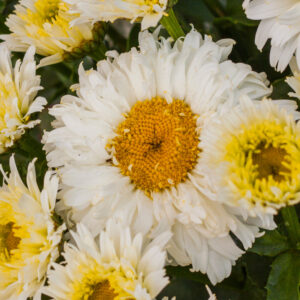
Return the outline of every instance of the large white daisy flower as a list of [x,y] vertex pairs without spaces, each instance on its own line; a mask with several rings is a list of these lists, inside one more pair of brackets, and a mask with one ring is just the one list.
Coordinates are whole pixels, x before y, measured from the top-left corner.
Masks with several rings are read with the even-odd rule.
[[5,179],[5,183],[0,189],[0,298],[8,300],[25,300],[29,297],[34,297],[34,299],[40,299],[41,289],[46,279],[46,274],[49,268],[49,264],[58,258],[59,253],[58,248],[64,226],[57,227],[52,218],[58,185],[58,178],[50,172],[47,172],[44,179],[44,187],[41,192],[37,185],[34,163],[29,163],[27,177],[27,186],[24,185],[20,177],[13,157],[10,158],[10,174],[7,178],[2,170]]
[[300,4],[299,0],[272,0],[268,1],[264,0],[245,0],[243,4],[247,17],[254,20],[262,20],[260,23],[257,31],[255,40],[256,44],[261,51],[268,39],[271,39],[271,43],[270,62],[273,67],[280,71],[284,71],[294,54],[296,55],[298,65],[300,68]]
[[266,100],[256,103],[248,99],[244,99],[239,107],[234,108],[231,112],[213,120],[203,129],[202,138],[200,145],[203,150],[200,161],[203,171],[215,185],[216,199],[233,207],[244,207],[246,213],[252,217],[259,216],[263,213],[275,214],[279,208],[300,202],[300,124],[295,122],[294,116],[297,106],[295,102],[286,100],[276,101]]
[[131,20],[133,22],[141,19],[142,30],[152,26],[156,26],[159,21],[165,13],[166,7],[167,9],[168,0],[113,0],[115,1],[107,0],[87,0],[83,1],[79,0],[67,0],[65,1],[73,5],[72,11],[80,15],[74,23],[82,23],[92,21],[92,22],[101,21],[108,21],[112,22],[118,19],[122,18]]
[[56,63],[68,58],[73,55],[74,56],[80,55],[83,49],[90,49],[93,45],[94,40],[100,41],[103,36],[102,26],[99,22],[93,26],[91,23],[81,24],[70,27],[70,22],[79,16],[69,13],[69,6],[64,0],[22,0],[15,7],[14,13],[8,16],[6,23],[11,32],[10,34],[0,35],[1,39],[5,40],[11,50],[16,51],[25,51],[30,45],[34,45],[38,54],[46,57],[41,60],[40,65],[47,65]]
[[77,224],[77,233],[71,232],[76,243],[77,247],[71,244],[65,244],[64,255],[65,261],[63,265],[55,263],[52,265],[53,269],[49,273],[49,286],[44,289],[44,293],[52,297],[56,300],[80,300],[84,299],[95,300],[117,300],[126,299],[149,300],[154,299],[169,281],[165,274],[164,268],[166,253],[162,250],[170,238],[171,234],[170,232],[163,233],[150,243],[146,244],[143,240],[142,233],[132,236],[129,228],[120,223],[110,219],[107,223],[106,229],[100,233],[97,243],[91,233],[81,224]]
[[[217,110],[226,111],[231,109],[245,93],[254,100],[269,94],[270,90],[266,85],[265,75],[254,73],[248,65],[233,63],[227,59],[234,43],[231,39],[214,43],[209,36],[204,38],[198,33],[192,30],[184,39],[180,39],[172,47],[170,41],[163,39],[159,43],[156,36],[146,32],[140,34],[140,51],[134,48],[130,52],[119,55],[115,52],[109,54],[115,58],[99,62],[97,71],[79,69],[80,83],[76,86],[78,97],[66,96],[50,112],[56,119],[53,124],[56,129],[44,135],[45,147],[50,168],[57,168],[62,182],[61,200],[57,209],[72,221],[85,223],[95,236],[104,225],[108,217],[113,214],[130,221],[134,231],[155,235],[155,231],[166,223],[171,226],[174,234],[167,250],[179,265],[193,265],[193,269],[207,273],[214,284],[230,274],[231,266],[242,253],[229,235],[230,231],[234,232],[246,248],[250,246],[258,232],[257,226],[249,226],[238,216],[228,211],[226,206],[208,199],[203,193],[206,187],[200,185],[200,179],[198,158],[202,155],[199,145],[203,125]],[[254,220],[256,225],[273,226],[272,220],[267,216],[262,222]]]
[[30,115],[43,109],[43,107],[47,102],[45,98],[41,97],[36,97],[38,90],[43,89],[40,85],[40,76],[36,76],[36,64],[34,59],[35,47],[30,47],[24,57],[23,62],[18,60],[13,69],[11,61],[10,53],[5,44],[1,43],[0,46],[0,153],[4,152],[8,148],[12,146],[15,140],[19,139],[24,132],[26,128],[31,128],[41,121],[38,120],[30,121]]

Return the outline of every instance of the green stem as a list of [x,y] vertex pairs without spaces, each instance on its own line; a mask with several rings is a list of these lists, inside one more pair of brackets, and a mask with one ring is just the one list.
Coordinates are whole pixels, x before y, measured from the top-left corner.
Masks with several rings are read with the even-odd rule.
[[287,230],[289,237],[292,243],[296,246],[300,244],[300,225],[296,210],[295,209],[293,206],[290,206],[283,208],[281,211],[282,216],[284,220],[285,226]]
[[172,8],[168,10],[168,15],[163,17],[160,22],[166,29],[170,35],[174,40],[176,40],[180,37],[184,36],[185,34],[178,21]]

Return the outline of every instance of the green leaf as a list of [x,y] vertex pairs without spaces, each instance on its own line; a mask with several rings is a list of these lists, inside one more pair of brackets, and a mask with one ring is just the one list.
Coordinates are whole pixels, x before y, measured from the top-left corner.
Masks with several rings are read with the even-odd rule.
[[283,299],[292,300],[300,300],[299,286],[300,287],[300,251],[291,251],[283,254],[276,258],[272,264],[272,268],[269,276],[266,288],[267,288],[267,300],[285,300]]
[[[241,260],[244,266],[246,274],[246,281],[250,281],[249,283],[253,285],[256,285],[257,292],[262,293],[262,291],[265,295],[264,300],[266,297],[266,292],[265,288],[271,268],[271,263],[275,260],[271,257],[258,255],[258,254],[247,252],[246,254],[242,256]],[[243,288],[246,289],[247,292],[247,288]],[[260,291],[257,290],[260,289]]]
[[289,249],[291,247],[290,246],[286,237],[280,234],[277,230],[272,230],[274,231],[266,231],[266,233],[262,237],[257,239],[253,246],[249,251],[260,255],[271,256],[275,256]]
[[288,84],[286,83],[285,78],[282,78],[277,80],[272,83],[273,88],[273,92],[271,96],[273,100],[274,99],[285,99],[289,98],[288,95],[288,93],[292,91]]
[[175,278],[182,278],[191,280],[203,283],[204,284],[210,284],[210,282],[207,277],[207,276],[203,274],[200,272],[190,272],[190,267],[176,267],[170,266],[166,268],[168,276]]
[[141,25],[138,23],[136,23],[132,28],[128,39],[127,42],[126,48],[128,52],[132,47],[138,47],[138,37],[141,30]]

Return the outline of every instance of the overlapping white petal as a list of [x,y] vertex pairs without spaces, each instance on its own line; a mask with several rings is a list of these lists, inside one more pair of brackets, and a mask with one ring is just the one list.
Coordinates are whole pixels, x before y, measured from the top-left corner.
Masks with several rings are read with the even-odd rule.
[[118,19],[128,19],[132,22],[141,19],[142,30],[152,26],[156,26],[159,21],[165,13],[166,7],[167,9],[168,0],[116,0],[113,1],[109,0],[87,0],[83,1],[77,0],[64,0],[72,5],[71,11],[80,15],[72,24],[102,21],[108,21],[112,22]]
[[34,47],[30,47],[26,53],[22,63],[19,59],[13,68],[10,53],[5,43],[0,44],[0,153],[5,151],[14,144],[15,140],[19,139],[26,129],[34,127],[40,120],[30,121],[30,114],[41,111],[47,102],[45,98],[41,97],[36,97],[38,91],[42,89],[40,85],[40,76],[36,76],[36,64],[34,59],[35,49]]
[[300,4],[298,0],[274,0],[270,1],[260,0],[245,0],[243,4],[247,17],[254,20],[261,20],[256,35],[255,41],[257,46],[261,50],[269,39],[271,39],[271,44],[270,61],[271,65],[281,72],[285,70],[294,54],[296,56],[298,67],[300,67]]
[[182,266],[192,264],[193,270],[206,272],[213,284],[229,276],[232,264],[243,252],[235,243],[229,234],[231,230],[241,241],[246,249],[250,247],[259,232],[258,227],[273,228],[274,224],[270,216],[263,216],[259,219],[247,219],[241,210],[233,210],[225,205],[211,200],[206,191],[210,188],[210,181],[203,186],[201,168],[198,163],[188,175],[188,180],[161,192],[152,192],[150,197],[131,183],[130,178],[122,175],[119,169],[110,163],[114,158],[105,148],[109,140],[115,136],[115,128],[124,120],[124,116],[136,102],[159,97],[172,101],[178,99],[185,101],[197,116],[197,132],[201,132],[203,125],[217,113],[225,113],[238,104],[241,96],[246,95],[255,100],[270,94],[265,75],[253,72],[248,65],[232,63],[228,58],[234,42],[230,40],[222,40],[216,43],[206,36],[204,40],[199,33],[192,31],[183,39],[179,39],[172,47],[170,40],[157,40],[157,32],[153,34],[146,32],[139,34],[140,50],[133,48],[130,52],[119,55],[115,52],[109,53],[110,59],[98,62],[98,69],[86,71],[79,67],[80,84],[74,86],[78,96],[64,96],[60,104],[51,109],[51,114],[56,118],[53,131],[45,133],[44,138],[49,167],[57,168],[62,181],[62,187],[58,209],[70,223],[83,222],[96,236],[112,214],[131,223],[132,232],[140,232],[155,237],[163,228],[170,227],[174,235],[167,249],[174,261]]

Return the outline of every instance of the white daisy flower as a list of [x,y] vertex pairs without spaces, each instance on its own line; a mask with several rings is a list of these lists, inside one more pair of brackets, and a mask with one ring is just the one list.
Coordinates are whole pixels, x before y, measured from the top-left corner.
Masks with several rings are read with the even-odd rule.
[[295,122],[293,111],[297,109],[295,101],[281,100],[273,101],[264,99],[262,102],[254,103],[248,99],[244,99],[239,107],[234,108],[231,112],[217,119],[213,120],[203,129],[201,145],[203,150],[200,161],[204,172],[214,182],[217,200],[235,207],[242,207],[252,217],[259,216],[264,213],[276,214],[278,209],[284,206],[296,204],[300,201],[300,124]]
[[142,31],[152,26],[156,26],[164,14],[167,15],[165,11],[169,0],[113,0],[115,1],[107,0],[87,0],[83,1],[79,0],[67,0],[65,1],[73,5],[72,12],[76,13],[80,15],[76,21],[75,19],[75,24],[88,22],[107,21],[113,22],[117,19],[128,19],[132,22],[139,20],[141,20]]
[[296,55],[298,67],[300,67],[300,2],[297,0],[272,0],[268,1],[264,0],[245,0],[243,4],[247,17],[254,20],[261,20],[256,35],[255,42],[260,51],[264,46],[269,38],[271,41],[270,64],[282,73],[288,65],[294,54]]
[[34,45],[38,54],[46,57],[41,60],[40,65],[41,66],[57,63],[72,56],[79,56],[85,49],[90,50],[93,46],[94,39],[98,41],[102,39],[104,34],[102,26],[99,22],[93,26],[91,23],[82,24],[70,27],[70,22],[79,16],[78,15],[69,13],[69,5],[64,0],[22,0],[15,7],[15,12],[7,17],[6,24],[12,33],[0,36],[6,42],[11,50],[24,52],[30,45]]
[[63,255],[65,259],[63,265],[55,263],[52,265],[52,269],[49,273],[49,285],[44,289],[44,293],[56,300],[64,300],[68,299],[77,300],[85,299],[94,300],[117,300],[126,299],[149,300],[154,299],[169,281],[165,274],[164,266],[166,253],[162,250],[170,238],[171,234],[170,232],[163,233],[149,244],[146,244],[143,240],[142,233],[132,236],[129,228],[120,223],[110,219],[107,223],[106,230],[101,232],[97,242],[83,224],[77,224],[77,233],[71,232],[77,246],[66,243]]
[[272,219],[268,216],[261,221],[254,219],[255,226],[248,226],[238,213],[229,212],[225,205],[209,200],[202,192],[208,188],[201,185],[198,160],[202,150],[199,146],[202,127],[218,110],[226,112],[238,103],[238,99],[245,94],[255,100],[269,94],[271,90],[267,87],[265,74],[257,74],[247,65],[233,63],[227,59],[234,43],[231,39],[214,43],[209,36],[204,38],[194,30],[183,39],[179,39],[172,47],[170,41],[163,39],[159,42],[156,36],[146,32],[140,34],[140,51],[134,48],[130,52],[119,55],[115,52],[110,52],[112,59],[98,62],[98,71],[79,69],[80,83],[75,87],[78,97],[66,96],[50,112],[56,119],[53,124],[56,129],[43,135],[49,166],[57,169],[62,181],[61,200],[57,207],[71,222],[82,222],[96,235],[112,214],[129,221],[134,231],[155,236],[160,227],[166,224],[171,227],[174,234],[167,251],[179,265],[193,265],[193,270],[206,273],[214,284],[230,274],[232,264],[242,253],[229,235],[232,230],[248,248],[258,233],[258,226],[273,227]]
[[291,64],[290,62],[290,67],[293,73],[293,76],[289,77],[287,77],[286,81],[289,85],[294,91],[295,92],[290,92],[289,95],[291,97],[295,97],[299,99],[300,101],[300,70],[297,65],[296,60],[297,59],[292,59]]
[[8,300],[25,300],[29,297],[34,297],[34,299],[40,299],[41,289],[46,279],[46,274],[49,268],[49,264],[57,259],[59,254],[58,249],[58,244],[60,243],[64,226],[57,227],[52,218],[58,185],[58,178],[50,172],[47,172],[44,179],[44,187],[41,192],[37,186],[34,162],[30,163],[28,167],[27,180],[27,187],[23,184],[15,164],[14,157],[10,157],[10,174],[8,178],[3,171],[5,182],[0,189],[0,298]]
[[3,42],[0,46],[0,153],[5,151],[14,144],[14,141],[20,138],[27,128],[32,128],[41,121],[38,120],[30,121],[30,115],[43,109],[43,107],[47,102],[45,98],[41,97],[36,97],[38,91],[42,89],[40,85],[40,76],[36,76],[36,64],[34,59],[35,47],[30,47],[26,53],[22,62],[18,60],[13,69],[9,50]]

